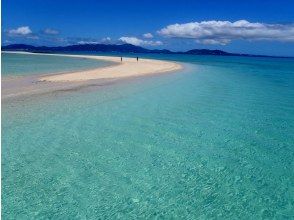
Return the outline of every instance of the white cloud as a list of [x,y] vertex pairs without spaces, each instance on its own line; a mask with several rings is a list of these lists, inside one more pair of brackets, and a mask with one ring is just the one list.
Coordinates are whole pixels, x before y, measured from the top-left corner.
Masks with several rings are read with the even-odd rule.
[[135,37],[122,37],[118,39],[125,43],[131,44],[137,46],[141,45],[142,43],[144,41]]
[[101,42],[106,43],[107,43],[111,42],[111,38],[109,37],[104,37],[106,38],[102,38]]
[[160,41],[154,41],[144,40],[134,37],[123,37],[119,38],[119,40],[125,43],[131,44],[137,46],[158,46],[164,44]]
[[176,24],[170,25],[158,31],[160,35],[168,37],[181,38],[185,38],[196,39],[198,43],[209,44],[220,44],[224,45],[229,43],[233,40],[241,39],[244,40],[260,40],[283,41],[294,41],[294,24],[278,24],[256,23],[252,23],[245,20],[241,20],[233,22],[227,21],[218,21],[212,20],[210,21],[194,22],[182,24]]
[[51,35],[55,35],[59,34],[59,31],[49,28],[46,28],[44,31],[45,34]]
[[32,32],[30,28],[28,27],[30,26],[21,26],[23,27],[19,27],[15,29],[8,30],[8,34],[11,35],[20,35],[24,36],[27,35],[32,34]]
[[80,40],[82,41],[78,41],[77,44],[97,44],[100,42],[96,41],[88,41]]
[[142,35],[144,36],[142,37],[149,39],[153,38],[153,35],[150,33],[146,33]]
[[202,44],[206,44],[217,45],[215,44],[225,45],[231,42],[230,41],[229,39],[202,39],[201,40],[197,40],[195,41]]
[[111,39],[110,37],[107,37],[103,38],[100,40],[93,38],[82,38],[74,39],[75,42],[73,43],[82,44],[99,44],[104,43],[102,44],[107,44],[111,43]]

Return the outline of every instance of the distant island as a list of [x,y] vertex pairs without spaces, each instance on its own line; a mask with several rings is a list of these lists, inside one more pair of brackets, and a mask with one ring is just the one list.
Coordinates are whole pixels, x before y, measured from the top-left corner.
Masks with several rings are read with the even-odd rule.
[[220,50],[200,49],[194,49],[183,52],[175,52],[165,49],[159,50],[161,49],[148,49],[130,44],[83,44],[64,46],[51,47],[45,46],[35,46],[23,44],[10,44],[12,45],[3,46],[1,47],[3,51],[21,51],[42,53],[71,52],[107,52],[130,53],[142,53],[165,54],[177,54],[200,55],[206,55],[229,56],[235,56],[258,57],[276,57],[287,58],[285,57],[277,56],[257,55],[237,53],[231,53]]

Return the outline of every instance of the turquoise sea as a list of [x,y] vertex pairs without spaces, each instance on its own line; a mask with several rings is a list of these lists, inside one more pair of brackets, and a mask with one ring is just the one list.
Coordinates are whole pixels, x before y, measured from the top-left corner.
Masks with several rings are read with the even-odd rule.
[[16,101],[2,103],[2,219],[9,219],[269,219],[294,219],[294,59],[233,57],[162,55],[140,55],[160,59],[181,61],[185,68],[178,72],[128,80],[123,82],[76,91],[62,92]]
[[111,64],[108,62],[104,62],[96,60],[91,59],[79,58],[65,57],[59,56],[37,55],[23,54],[1,53],[2,63],[2,68],[1,72],[2,76],[19,76],[37,74],[60,73],[66,72],[83,70],[105,66]]

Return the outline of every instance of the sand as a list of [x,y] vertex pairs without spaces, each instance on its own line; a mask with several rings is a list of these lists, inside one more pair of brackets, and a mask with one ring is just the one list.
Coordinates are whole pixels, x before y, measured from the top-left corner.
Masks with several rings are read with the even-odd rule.
[[177,64],[178,63],[157,60],[145,59],[140,59],[137,62],[136,58],[123,58],[122,62],[120,61],[120,57],[101,56],[65,55],[68,56],[72,56],[81,58],[85,58],[109,61],[116,63],[118,65],[114,65],[106,67],[89,70],[70,73],[54,75],[42,77],[39,79],[42,81],[58,82],[73,81],[83,81],[97,79],[122,78],[138,76],[150,74],[160,73],[178,70],[181,69],[181,65]]
[[123,61],[121,63],[121,57],[103,56],[77,55],[51,54],[31,53],[29,54],[42,55],[46,55],[61,56],[83,58],[94,59],[113,62],[114,65],[89,70],[66,73],[53,75],[49,75],[43,76],[39,78],[40,81],[55,82],[71,82],[84,81],[98,79],[124,78],[129,77],[133,77],[151,74],[161,73],[179,70],[183,67],[179,63],[158,60],[146,59],[141,59],[140,57],[138,62],[135,58],[127,58],[123,57]]
[[[120,61],[120,57],[104,56],[71,55],[58,54],[29,53],[29,54],[44,55],[75,57],[102,60],[111,62],[109,66],[89,70],[66,73],[61,73],[41,75],[32,75],[16,77],[2,77],[2,93],[1,98],[8,101],[12,98],[22,99],[23,95],[32,98],[32,95],[38,95],[58,93],[69,91],[83,90],[100,88],[111,84],[143,77],[150,75],[156,75],[160,73],[172,72],[183,68],[181,64],[166,61],[147,59],[139,59],[138,63],[135,58],[123,58],[123,62]],[[19,53],[28,54],[27,52],[4,52],[7,53]]]

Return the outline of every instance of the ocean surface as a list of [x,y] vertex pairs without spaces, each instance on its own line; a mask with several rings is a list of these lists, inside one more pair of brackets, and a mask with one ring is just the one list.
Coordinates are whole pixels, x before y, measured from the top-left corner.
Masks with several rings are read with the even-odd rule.
[[294,219],[294,59],[164,55],[140,55],[142,56],[179,61],[186,67],[178,72],[134,79],[95,88],[49,94],[16,101],[2,103],[2,219],[185,219]]
[[36,74],[61,73],[73,71],[77,71],[82,70],[94,68],[110,65],[110,62],[100,61],[91,59],[79,58],[66,57],[58,56],[36,55],[23,54],[1,53],[2,63],[2,68],[1,72],[2,76],[20,76]]

